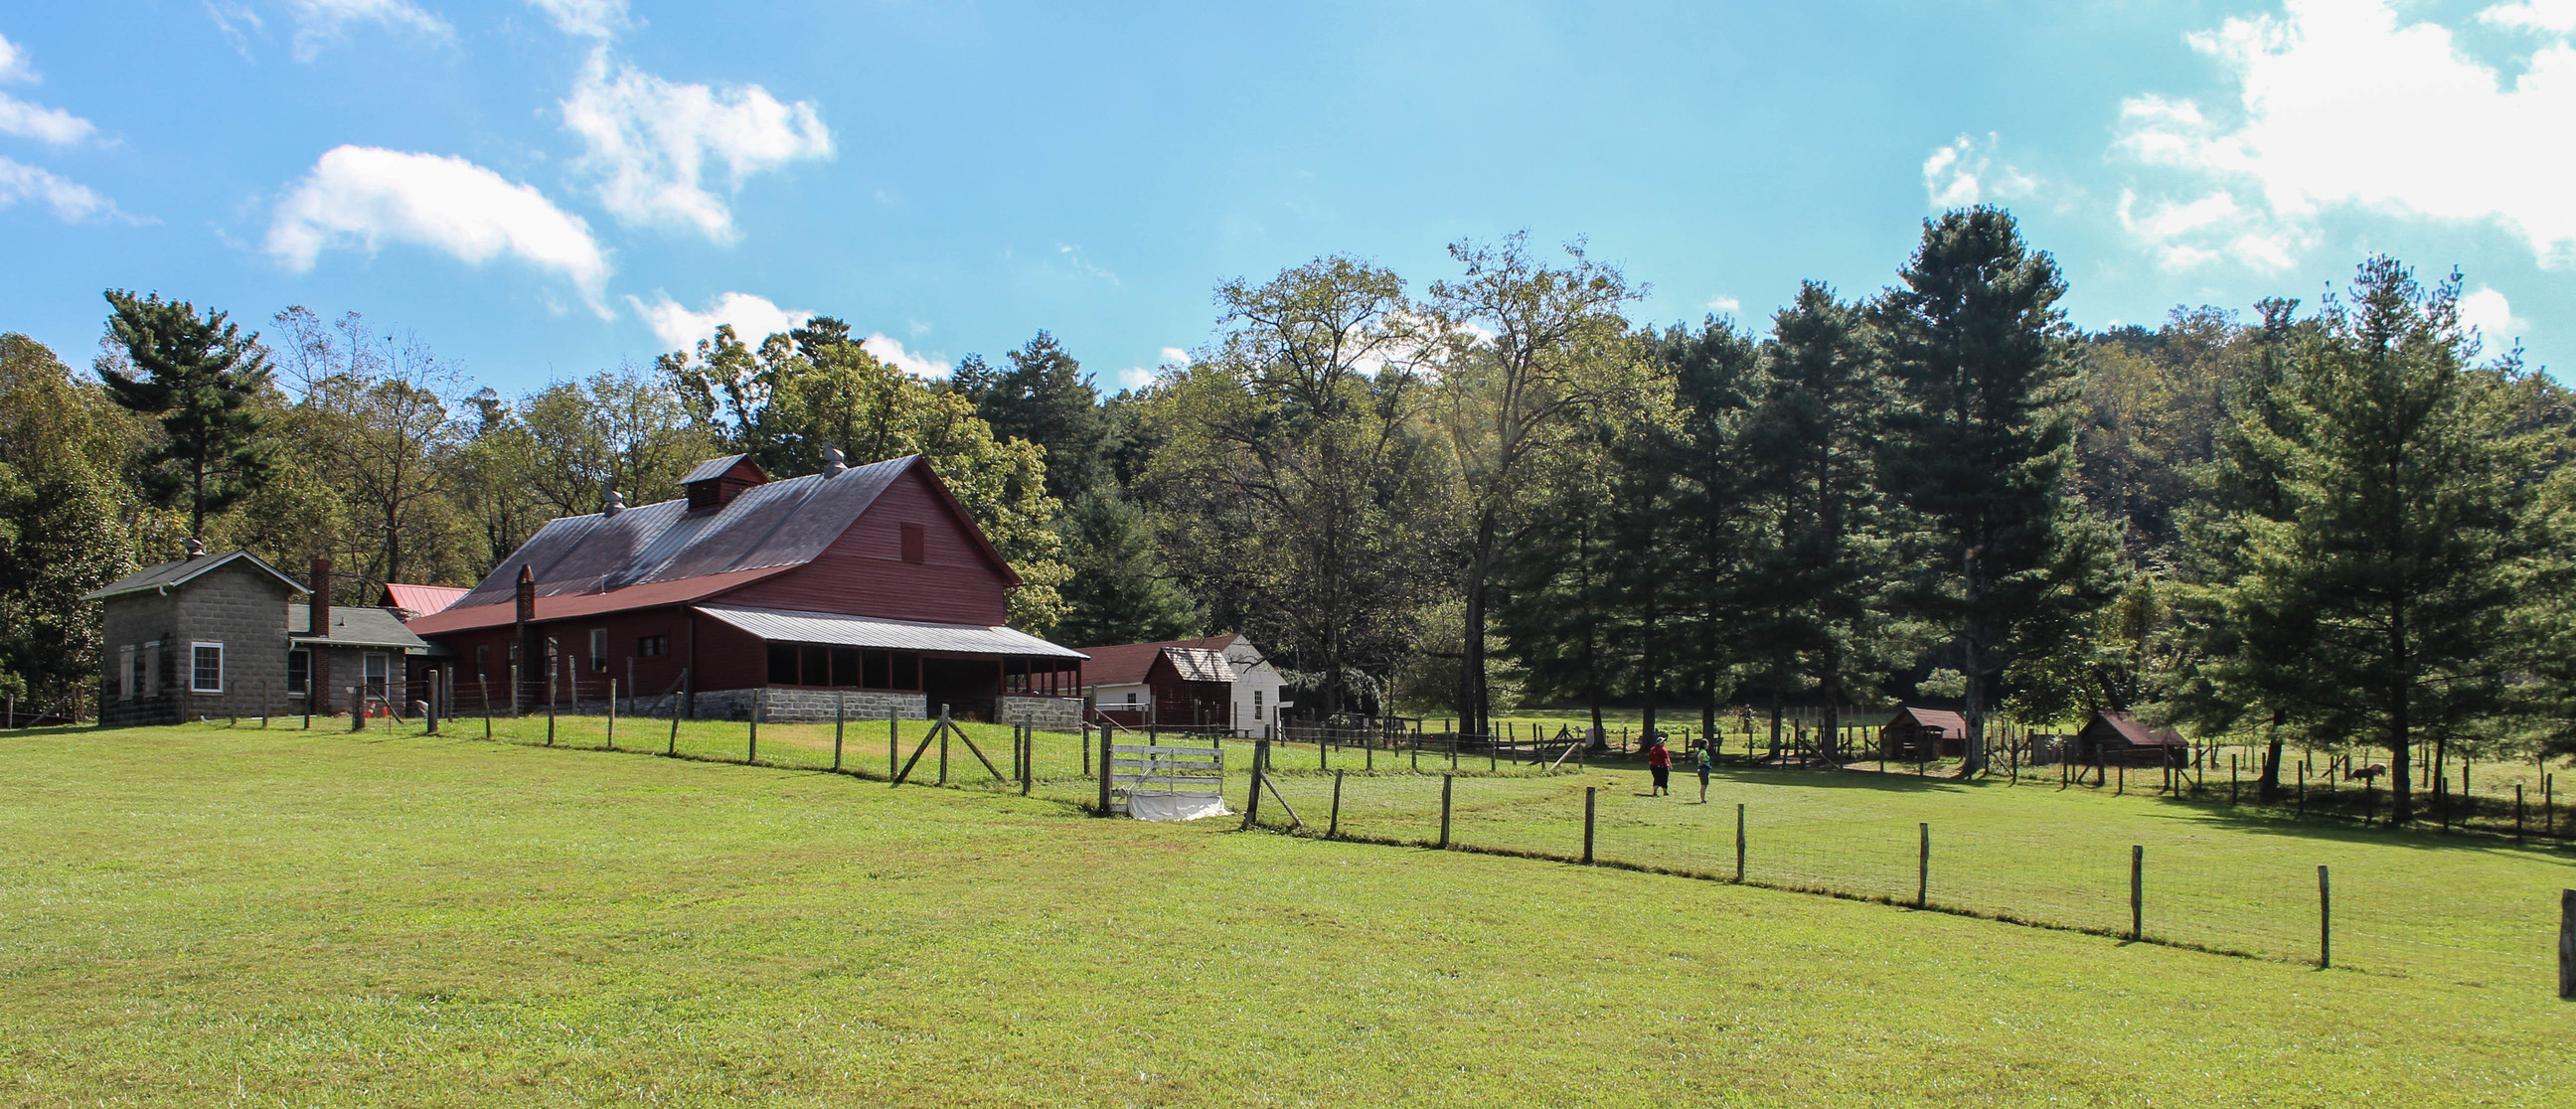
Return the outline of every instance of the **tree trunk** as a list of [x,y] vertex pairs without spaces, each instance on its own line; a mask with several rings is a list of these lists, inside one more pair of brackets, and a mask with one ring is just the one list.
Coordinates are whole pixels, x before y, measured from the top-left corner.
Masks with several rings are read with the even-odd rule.
[[1486,714],[1488,703],[1485,645],[1487,591],[1496,526],[1492,509],[1488,508],[1480,512],[1468,570],[1465,622],[1465,641],[1462,645],[1460,730],[1467,734],[1485,734],[1488,729]]
[[2267,728],[2267,747],[2258,784],[2258,799],[2266,804],[2276,801],[2280,795],[2280,769],[2283,756],[2283,743],[2280,733],[2286,715],[2284,711],[2276,709]]
[[1985,680],[1985,657],[1972,636],[1963,641],[1966,682],[1963,703],[1963,715],[1967,733],[1963,742],[1963,759],[1958,777],[1972,778],[1984,770]]

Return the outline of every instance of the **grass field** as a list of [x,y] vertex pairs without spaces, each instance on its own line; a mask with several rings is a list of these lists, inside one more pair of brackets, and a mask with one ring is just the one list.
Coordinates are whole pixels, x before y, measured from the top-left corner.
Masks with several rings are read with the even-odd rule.
[[[1041,735],[1035,790],[896,788],[849,777],[453,738],[202,727],[0,735],[0,1104],[1573,1105],[2555,1105],[2576,1082],[2563,1043],[2575,1011],[2541,983],[2419,971],[2333,972],[1873,904],[1534,860],[1230,832],[1233,821],[1157,826],[1083,817],[1077,743]],[[1659,855],[1715,838],[1707,812],[1722,812],[1730,866],[1733,800],[1777,813],[1779,834],[1873,820],[2018,818],[2026,831],[2115,821],[2108,843],[2159,820],[2190,826],[2214,866],[2251,865],[2242,843],[2339,843],[2331,829],[2164,802],[2032,789],[1731,776],[1719,806],[1635,797],[1635,771],[1596,768],[1581,776],[1461,778],[1488,792],[1453,831],[1566,847],[1565,799],[1605,786],[1604,854]],[[2566,876],[2563,855],[2349,832],[2409,862],[2403,883],[2505,905]],[[1353,830],[1409,838],[1418,788],[1439,781],[1388,772],[1344,783]],[[829,764],[829,726],[762,729],[762,759]],[[688,724],[680,748],[706,758],[741,756],[742,725]],[[1282,774],[1302,812],[1329,777]],[[558,743],[597,746],[597,720],[564,725]],[[975,729],[988,755],[1007,760],[1006,731]],[[621,745],[668,727],[636,720]],[[868,748],[882,771],[883,723]],[[953,782],[974,759],[952,750]]]

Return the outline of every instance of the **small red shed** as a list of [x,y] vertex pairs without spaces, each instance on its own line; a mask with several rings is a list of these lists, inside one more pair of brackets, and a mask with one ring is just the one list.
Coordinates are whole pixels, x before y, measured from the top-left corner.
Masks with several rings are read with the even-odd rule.
[[2124,714],[2098,711],[2075,738],[2075,761],[2087,765],[2183,766],[2189,762],[2190,746],[2188,741],[2172,730],[2153,728]]
[[1238,676],[1221,651],[1183,641],[1087,647],[1084,692],[1094,698],[1095,710],[1126,727],[1234,731],[1233,688]]
[[1908,706],[1900,708],[1893,719],[1882,727],[1880,739],[1881,757],[1889,761],[1927,761],[1932,759],[1964,757],[1968,728],[1963,716],[1956,712]]

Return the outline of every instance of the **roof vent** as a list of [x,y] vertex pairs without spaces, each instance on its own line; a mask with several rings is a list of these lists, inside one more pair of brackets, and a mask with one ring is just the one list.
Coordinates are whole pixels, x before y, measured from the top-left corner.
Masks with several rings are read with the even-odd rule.
[[823,472],[827,478],[841,474],[849,470],[844,452],[835,447],[825,447],[826,466]]
[[612,517],[624,511],[626,507],[621,494],[612,487],[605,492],[603,507],[601,514],[604,517]]
[[204,557],[208,551],[205,544],[200,537],[191,537],[186,542],[184,548],[184,560],[193,560]]

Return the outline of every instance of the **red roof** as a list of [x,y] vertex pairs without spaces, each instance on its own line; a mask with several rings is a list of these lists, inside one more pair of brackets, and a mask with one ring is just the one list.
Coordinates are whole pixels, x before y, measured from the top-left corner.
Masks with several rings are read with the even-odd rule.
[[1211,651],[1220,654],[1240,637],[1229,633],[1193,639],[1119,645],[1082,647],[1076,648],[1092,658],[1084,665],[1083,674],[1086,684],[1094,686],[1144,684],[1155,661],[1166,648]]
[[[696,602],[796,567],[783,566],[699,576],[672,581],[636,585],[606,593],[562,594],[536,597],[536,619],[542,621],[571,618],[609,612]],[[449,609],[413,620],[406,624],[415,634],[424,636],[515,624],[516,617],[515,601]]]
[[438,613],[450,607],[468,592],[468,588],[394,583],[386,583],[385,588],[389,606],[411,613],[415,618]]
[[1942,737],[1964,739],[1968,733],[1966,722],[1961,714],[1949,711],[1912,707],[1900,708],[1891,725],[1910,719],[1919,727],[1937,730]]
[[2165,746],[2187,746],[2189,742],[2171,729],[2156,729],[2122,714],[2103,712],[2096,714],[2096,722],[2107,725],[2132,746],[2144,747]]

